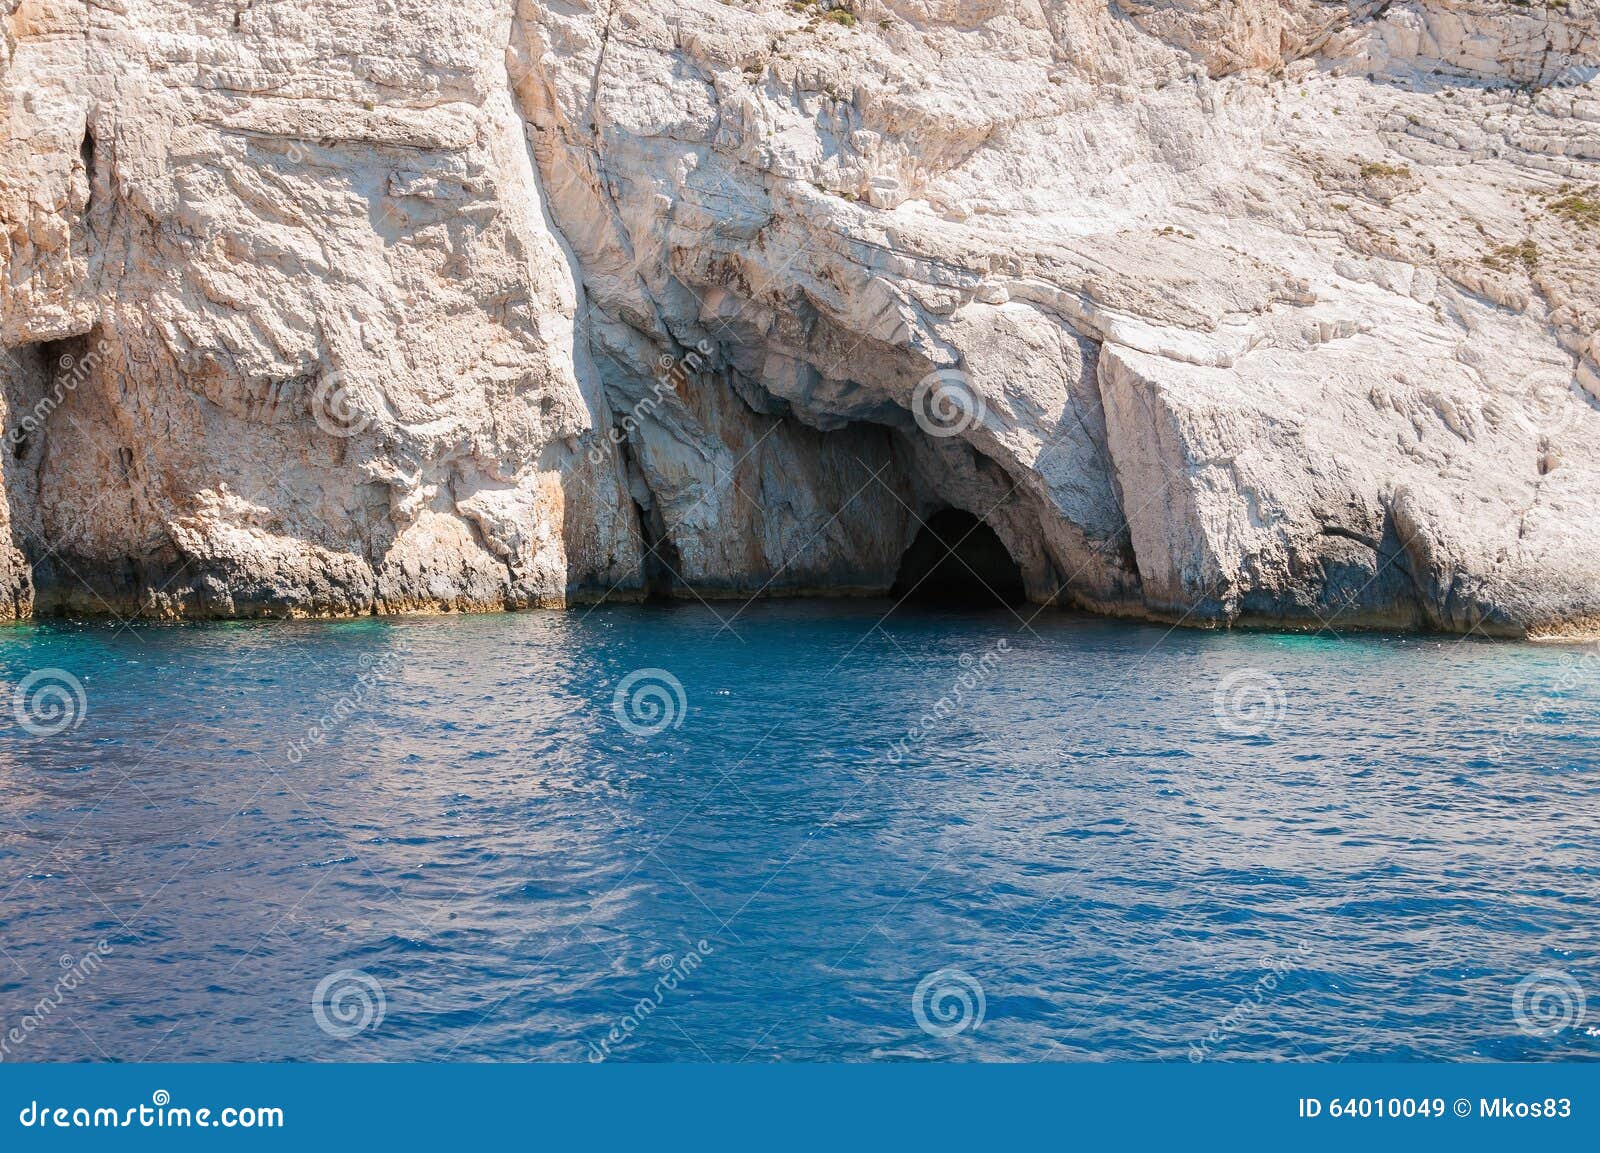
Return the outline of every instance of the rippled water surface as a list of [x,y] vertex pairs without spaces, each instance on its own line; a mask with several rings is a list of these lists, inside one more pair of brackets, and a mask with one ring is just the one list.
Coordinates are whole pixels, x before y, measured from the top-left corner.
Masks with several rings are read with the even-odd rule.
[[[726,627],[705,607],[622,608],[481,618],[195,626],[37,625],[0,632],[0,678],[14,686],[39,669],[62,670],[83,685],[82,723],[55,736],[32,735],[0,704],[0,1010],[8,1030],[51,1000],[4,1059],[381,1059],[856,1060],[1585,1058],[1600,1054],[1600,972],[1596,972],[1600,662],[1583,649],[1421,639],[1174,632],[1059,615],[917,616],[862,602],[751,605]],[[1517,983],[1538,972],[1567,974],[1573,985],[1520,997]]]

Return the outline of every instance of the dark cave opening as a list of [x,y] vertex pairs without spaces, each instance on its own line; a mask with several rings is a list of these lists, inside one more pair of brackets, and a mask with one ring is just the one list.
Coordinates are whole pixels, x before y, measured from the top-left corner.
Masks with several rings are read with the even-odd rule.
[[683,566],[676,548],[666,533],[664,521],[659,506],[652,505],[648,510],[636,502],[635,506],[639,519],[643,557],[643,591],[646,601],[666,601],[672,599],[675,573]]
[[1023,604],[1027,598],[1020,569],[994,531],[973,514],[951,507],[931,516],[904,555],[891,594],[895,599],[919,605],[960,609],[1007,607]]

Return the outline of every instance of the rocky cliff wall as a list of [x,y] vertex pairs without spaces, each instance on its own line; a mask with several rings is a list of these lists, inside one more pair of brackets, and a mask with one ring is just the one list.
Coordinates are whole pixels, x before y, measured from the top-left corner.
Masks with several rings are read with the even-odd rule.
[[1600,6],[1570,3],[1073,0],[853,0],[849,4],[700,0],[0,0],[0,365],[6,433],[0,518],[0,611],[229,616],[498,609],[664,593],[697,597],[887,591],[920,525],[944,507],[974,513],[1000,536],[1034,601],[1197,623],[1423,627],[1519,636],[1600,625],[1600,81]]

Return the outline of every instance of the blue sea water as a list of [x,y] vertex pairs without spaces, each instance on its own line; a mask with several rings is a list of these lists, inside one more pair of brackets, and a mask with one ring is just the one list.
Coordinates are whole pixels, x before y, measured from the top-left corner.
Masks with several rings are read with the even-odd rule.
[[0,1028],[4,1060],[1167,1060],[1582,1059],[1600,1057],[1600,974],[1595,963],[1600,845],[1600,659],[1587,649],[1425,638],[1173,631],[1058,614],[917,614],[876,602],[790,602],[720,607],[622,607],[489,617],[204,625],[30,624],[0,633]]

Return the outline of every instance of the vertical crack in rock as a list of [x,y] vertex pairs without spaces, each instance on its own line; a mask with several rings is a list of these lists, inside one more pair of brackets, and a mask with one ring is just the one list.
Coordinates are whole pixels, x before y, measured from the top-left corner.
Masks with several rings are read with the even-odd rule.
[[87,197],[82,210],[85,217],[92,211],[96,177],[96,168],[95,143],[92,126],[86,124],[83,137],[79,148],[79,157],[85,173],[87,189]]
[[38,469],[44,434],[43,424],[47,415],[45,399],[50,394],[52,370],[62,342],[47,342],[0,349],[0,427],[4,428],[5,445],[0,454],[0,618],[20,619],[34,612],[37,584],[30,556],[37,555],[39,533],[37,517]]
[[676,588],[676,574],[683,572],[683,562],[672,540],[660,503],[656,498],[625,436],[618,437],[619,454],[628,483],[629,493],[636,520],[635,526],[640,554],[639,583],[641,595],[647,600],[667,600],[676,595],[692,595],[693,589]]
[[638,517],[643,561],[642,581],[643,595],[648,600],[668,600],[679,592],[688,592],[693,590],[675,590],[675,573],[683,563],[669,537],[659,506],[652,503],[647,509],[645,505],[634,502]]

